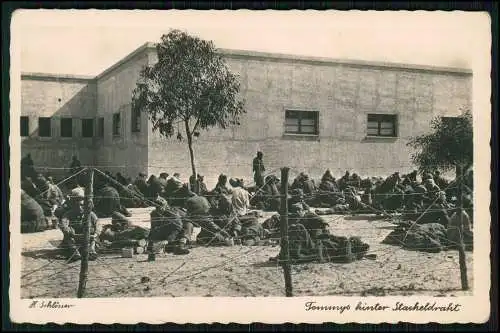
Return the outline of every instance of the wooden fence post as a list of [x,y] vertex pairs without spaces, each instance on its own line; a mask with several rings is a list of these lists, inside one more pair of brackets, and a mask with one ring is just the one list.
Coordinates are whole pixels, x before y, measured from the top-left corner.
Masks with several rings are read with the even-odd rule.
[[84,297],[88,275],[88,264],[89,254],[90,238],[91,218],[91,214],[93,207],[93,193],[94,169],[89,167],[89,177],[88,184],[86,188],[85,203],[85,215],[84,215],[86,219],[84,231],[84,236],[82,250],[81,266],[79,279],[79,283],[77,297],[80,298]]
[[291,266],[289,250],[288,222],[288,178],[289,168],[285,167],[281,169],[281,210],[280,214],[281,218],[281,223],[280,227],[281,233],[281,242],[279,259],[282,263],[282,265],[284,272],[285,285],[286,297],[293,297],[292,289]]
[[462,166],[457,164],[456,167],[457,190],[458,210],[457,214],[459,214],[459,233],[460,237],[458,246],[459,258],[461,281],[462,290],[469,290],[467,274],[466,257],[464,239],[463,235],[464,231],[463,224],[463,185],[462,187],[463,179],[463,171]]

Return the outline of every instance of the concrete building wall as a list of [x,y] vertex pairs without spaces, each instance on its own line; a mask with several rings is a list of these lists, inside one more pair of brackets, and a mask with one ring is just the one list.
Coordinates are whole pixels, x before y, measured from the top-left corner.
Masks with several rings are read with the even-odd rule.
[[[467,71],[440,70],[381,64],[336,61],[224,50],[228,64],[232,71],[240,75],[242,96],[245,100],[246,114],[242,117],[240,126],[223,130],[215,128],[201,133],[194,143],[197,171],[204,175],[208,186],[213,188],[219,173],[245,179],[247,183],[252,183],[251,162],[257,150],[263,151],[267,171],[279,174],[279,168],[286,166],[291,168],[291,178],[303,170],[318,179],[328,167],[337,177],[349,170],[363,176],[386,175],[395,171],[406,172],[413,169],[407,144],[409,137],[427,132],[433,116],[459,115],[461,107],[471,107],[472,77]],[[57,138],[58,126],[53,126],[54,138],[49,139],[31,137],[23,140],[23,153],[35,152],[33,159],[45,164],[66,165],[74,152],[84,164],[91,162],[114,173],[121,171],[134,178],[141,171],[150,174],[179,172],[186,182],[191,172],[187,143],[173,138],[165,139],[152,131],[152,127],[145,114],[141,115],[141,130],[138,134],[131,131],[131,103],[132,93],[143,66],[157,62],[156,52],[151,44],[146,44],[92,80],[75,79],[22,77],[23,115],[31,115],[30,121],[34,123],[39,115],[71,114],[77,117],[92,116],[104,119],[104,136],[91,139],[80,138],[78,121],[74,122],[76,139],[72,140]],[[319,135],[285,135],[285,113],[287,109],[319,111]],[[397,114],[397,138],[367,137],[367,117],[368,113]],[[112,135],[112,120],[114,112],[121,114],[121,131],[119,136]]]
[[[133,178],[140,172],[148,172],[148,138],[147,131],[149,126],[146,115],[141,115],[141,121],[140,132],[132,132],[131,125],[131,106],[132,94],[141,70],[149,61],[148,54],[142,50],[129,56],[102,74],[97,79],[97,118],[104,117],[104,137],[98,139],[96,154],[96,165],[113,173],[121,172]],[[121,118],[120,135],[114,136],[112,130],[114,113],[119,113]]]
[[[279,167],[287,166],[291,168],[291,178],[303,170],[318,179],[328,167],[338,177],[347,170],[365,176],[390,174],[395,171],[408,172],[413,168],[410,158],[411,151],[407,146],[408,138],[429,131],[429,124],[434,115],[458,115],[461,106],[471,106],[471,75],[456,73],[336,63],[325,63],[258,57],[229,55],[227,61],[232,71],[239,73],[241,80],[241,95],[245,98],[247,113],[243,116],[240,127],[225,130],[213,129],[203,132],[195,144],[198,171],[205,176],[209,187],[214,186],[219,173],[242,178],[248,183],[252,183],[251,162],[257,150],[263,151],[267,170],[279,173]],[[150,139],[149,158],[150,165],[162,165],[167,173],[180,172],[186,180],[190,173],[189,153],[186,142],[177,142],[175,138],[165,140],[154,134]],[[285,135],[285,109],[312,110],[319,111],[319,136]],[[367,117],[368,113],[396,114],[398,121],[398,136],[394,138],[367,138]]]
[[[29,116],[29,136],[21,137],[22,147],[21,152],[22,156],[30,153],[36,165],[43,172],[50,171],[54,173],[63,175],[66,171],[61,169],[70,165],[72,156],[76,154],[82,163],[87,165],[94,163],[94,138],[82,138],[81,123],[82,118],[91,118],[95,117],[96,97],[96,84],[92,79],[79,77],[59,76],[32,73],[22,75],[21,90],[21,116]],[[39,137],[38,122],[39,117],[51,117],[51,137]],[[61,129],[60,120],[64,117],[72,117],[72,138],[61,137]]]

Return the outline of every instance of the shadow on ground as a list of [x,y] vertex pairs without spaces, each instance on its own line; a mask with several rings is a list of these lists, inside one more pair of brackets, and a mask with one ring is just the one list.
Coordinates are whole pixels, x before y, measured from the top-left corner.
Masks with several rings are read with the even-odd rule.
[[38,250],[28,251],[22,252],[22,256],[23,256],[35,259],[45,259],[49,260],[53,259],[60,260],[65,260],[67,259],[63,250],[61,249],[42,249]]

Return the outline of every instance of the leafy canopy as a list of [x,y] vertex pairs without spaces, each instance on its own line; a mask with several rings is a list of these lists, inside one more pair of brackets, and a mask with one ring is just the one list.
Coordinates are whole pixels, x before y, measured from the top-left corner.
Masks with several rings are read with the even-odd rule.
[[416,150],[411,156],[413,161],[422,172],[428,172],[434,169],[439,169],[443,171],[447,171],[453,168],[458,164],[466,168],[471,166],[473,161],[473,124],[471,110],[465,110],[459,117],[436,117],[431,122],[431,133],[411,138],[407,145]]
[[[158,61],[155,65],[145,67],[140,74],[140,78],[133,93],[132,108],[137,111],[147,112],[154,130],[166,137],[172,136],[175,131],[175,125],[180,122],[185,124],[188,139],[192,134],[199,136],[198,130],[218,126],[224,129],[231,125],[239,125],[239,116],[245,112],[243,107],[244,103],[238,96],[240,86],[238,77],[229,70],[221,54],[217,52],[213,42],[191,36],[179,30],[173,30],[161,37],[161,42],[156,45]],[[181,139],[179,132],[177,137]]]

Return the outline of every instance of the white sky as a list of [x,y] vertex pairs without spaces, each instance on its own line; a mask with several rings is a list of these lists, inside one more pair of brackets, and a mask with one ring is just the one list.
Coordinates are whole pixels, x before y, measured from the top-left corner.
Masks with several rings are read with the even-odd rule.
[[13,17],[13,33],[21,48],[20,71],[83,75],[96,75],[115,63],[147,41],[156,42],[172,28],[178,28],[203,38],[214,40],[216,47],[325,57],[381,61],[427,65],[474,68],[476,61],[485,61],[485,44],[489,49],[490,37],[490,22],[487,14],[468,12],[382,12],[296,11],[148,11],[50,10],[23,10],[15,13]]

